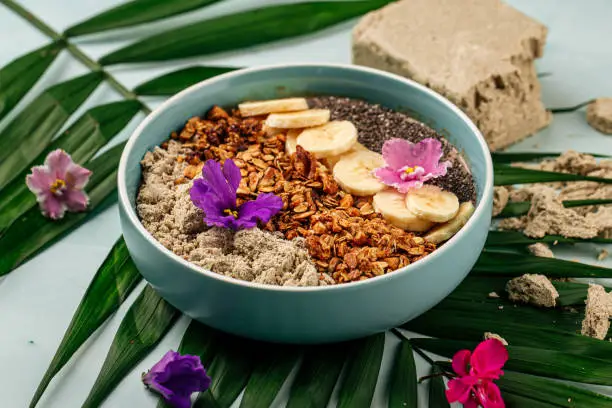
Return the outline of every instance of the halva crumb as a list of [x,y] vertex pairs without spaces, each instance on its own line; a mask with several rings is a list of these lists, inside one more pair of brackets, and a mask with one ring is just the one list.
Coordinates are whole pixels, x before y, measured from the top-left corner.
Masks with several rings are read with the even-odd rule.
[[504,346],[508,346],[508,342],[502,337],[499,335],[495,333],[489,332],[485,332],[483,337],[485,341],[486,340],[491,339],[495,339],[501,342]]
[[498,186],[494,188],[493,207],[493,216],[496,216],[500,214],[506,206],[509,200],[509,192],[507,188],[503,186]]
[[506,287],[510,300],[514,302],[519,302],[526,303],[541,307],[555,307],[557,298],[559,297],[557,290],[546,276],[537,274],[525,274],[507,282]]
[[606,259],[609,255],[609,253],[607,250],[603,249],[601,249],[597,257],[598,262],[599,261],[602,261]]
[[554,255],[552,251],[548,245],[544,243],[534,243],[536,244],[529,245],[528,248],[531,253],[536,256],[548,258],[554,258]]
[[599,98],[589,104],[587,108],[586,116],[588,124],[600,132],[607,134],[612,134],[612,98]]
[[591,284],[588,289],[586,302],[585,314],[581,331],[582,335],[604,340],[610,327],[610,323],[609,319],[612,306],[612,299],[603,286],[596,284]]

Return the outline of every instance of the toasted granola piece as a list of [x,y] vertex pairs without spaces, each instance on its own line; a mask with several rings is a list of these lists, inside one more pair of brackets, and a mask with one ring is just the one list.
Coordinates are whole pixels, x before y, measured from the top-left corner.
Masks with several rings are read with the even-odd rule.
[[525,274],[507,282],[506,289],[509,295],[509,299],[514,302],[519,302],[526,303],[541,307],[555,307],[557,298],[559,297],[557,290],[546,276],[537,274]]
[[586,302],[585,316],[582,325],[581,335],[587,336],[603,340],[606,336],[610,326],[609,318],[612,305],[612,299],[603,286],[596,284],[591,284],[588,289]]

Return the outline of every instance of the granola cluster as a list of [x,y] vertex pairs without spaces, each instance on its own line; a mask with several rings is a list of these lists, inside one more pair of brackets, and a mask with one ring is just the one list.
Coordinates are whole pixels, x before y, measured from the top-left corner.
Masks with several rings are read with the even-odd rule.
[[242,178],[238,193],[238,202],[255,197],[260,193],[274,193],[283,199],[283,209],[263,229],[282,233],[286,240],[301,237],[305,238],[308,251],[319,272],[331,275],[337,283],[361,280],[387,273],[417,261],[435,250],[435,245],[414,234],[390,225],[373,208],[371,198],[356,198],[340,189],[327,168],[311,154],[298,146],[296,153],[290,156],[285,153],[285,133],[270,134],[263,129],[263,120],[257,117],[243,119],[236,110],[231,115],[221,108],[213,107],[204,118],[192,117],[181,132],[172,134],[171,138],[182,142],[186,153],[177,159],[189,163],[184,172],[184,177],[175,180],[175,184],[185,183],[197,176],[205,160],[212,159],[223,161],[231,158],[240,169]]

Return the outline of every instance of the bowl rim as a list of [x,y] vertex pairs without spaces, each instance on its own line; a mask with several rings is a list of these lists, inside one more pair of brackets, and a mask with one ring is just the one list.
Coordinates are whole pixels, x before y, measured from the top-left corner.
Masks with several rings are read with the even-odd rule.
[[[406,274],[415,273],[419,268],[428,264],[443,256],[457,242],[461,239],[472,229],[487,207],[486,202],[492,200],[493,184],[493,165],[488,146],[481,132],[467,115],[445,97],[429,88],[410,79],[381,70],[352,64],[332,63],[280,63],[239,69],[210,78],[192,85],[169,98],[151,112],[138,126],[128,138],[120,159],[117,176],[118,182],[118,203],[123,208],[122,215],[149,243],[163,254],[192,272],[223,282],[257,290],[280,292],[315,292],[355,289],[363,285],[381,284],[389,280],[397,279]],[[422,259],[390,273],[363,280],[331,285],[317,286],[281,286],[245,281],[216,273],[196,265],[182,258],[162,245],[143,225],[131,205],[127,191],[126,178],[127,160],[135,144],[149,124],[159,115],[178,100],[211,84],[248,73],[284,68],[330,68],[359,71],[370,74],[388,77],[390,79],[403,82],[412,87],[426,93],[440,102],[466,123],[474,135],[485,157],[485,171],[482,196],[482,200],[476,205],[475,212],[461,230],[441,247]]]

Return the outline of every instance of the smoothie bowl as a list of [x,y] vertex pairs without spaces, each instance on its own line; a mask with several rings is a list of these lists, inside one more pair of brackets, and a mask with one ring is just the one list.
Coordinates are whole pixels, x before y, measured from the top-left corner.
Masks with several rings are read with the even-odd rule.
[[482,250],[490,222],[492,195],[492,165],[486,143],[473,123],[457,108],[435,92],[406,79],[380,71],[346,65],[283,65],[239,70],[196,84],[165,102],[142,123],[128,141],[120,163],[118,179],[122,229],[130,254],[143,276],[163,298],[189,316],[222,331],[269,342],[316,343],[339,341],[369,335],[401,324],[428,310],[450,293],[468,273]]

